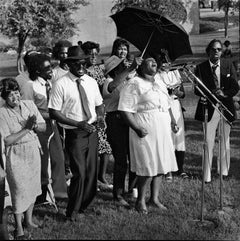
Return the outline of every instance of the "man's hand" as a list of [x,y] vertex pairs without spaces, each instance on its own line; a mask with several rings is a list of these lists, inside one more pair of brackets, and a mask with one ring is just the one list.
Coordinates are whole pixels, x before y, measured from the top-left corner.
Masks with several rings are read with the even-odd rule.
[[219,88],[215,90],[214,93],[218,99],[219,98],[222,99],[227,97],[224,93],[222,89],[220,88]]
[[97,125],[99,128],[106,129],[106,124],[105,120],[103,116],[98,116],[97,119]]
[[145,128],[141,127],[137,129],[135,129],[136,134],[141,138],[145,137],[148,133],[148,132]]
[[96,127],[93,125],[86,122],[88,121],[81,121],[79,122],[78,123],[77,128],[87,131],[88,133],[92,133],[96,131]]

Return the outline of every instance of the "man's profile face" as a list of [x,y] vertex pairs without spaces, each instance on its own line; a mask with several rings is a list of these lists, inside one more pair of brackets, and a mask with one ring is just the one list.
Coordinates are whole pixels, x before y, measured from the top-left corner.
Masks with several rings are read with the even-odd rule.
[[222,47],[220,43],[219,42],[215,42],[212,46],[209,51],[209,58],[211,62],[216,62],[220,59],[222,52]]

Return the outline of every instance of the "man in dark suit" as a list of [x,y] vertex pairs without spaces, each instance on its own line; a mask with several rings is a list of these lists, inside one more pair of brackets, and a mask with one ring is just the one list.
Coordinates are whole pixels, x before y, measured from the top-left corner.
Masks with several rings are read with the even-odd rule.
[[[195,119],[204,122],[204,111],[206,106],[208,115],[206,135],[208,150],[208,160],[204,160],[206,161],[204,173],[206,183],[211,181],[211,173],[212,161],[216,132],[219,126],[221,116],[220,112],[223,114],[222,123],[219,134],[221,137],[221,148],[220,159],[222,167],[222,172],[223,178],[227,178],[230,165],[230,132],[231,124],[235,119],[235,111],[232,97],[238,93],[239,87],[237,81],[235,69],[229,60],[221,58],[222,50],[222,44],[220,40],[213,39],[207,46],[206,51],[209,59],[196,66],[196,75],[206,87],[205,89],[201,84],[197,84],[201,91],[199,91],[197,87],[195,90],[195,94],[200,96],[195,115]],[[220,171],[220,164],[218,161],[218,174]],[[221,104],[221,102],[226,108],[221,108]],[[216,106],[220,106],[216,109],[212,104],[212,103]],[[201,92],[202,91],[206,96],[204,98]],[[210,94],[206,89],[207,88],[212,93]],[[212,96],[214,95],[219,101],[218,101]]]

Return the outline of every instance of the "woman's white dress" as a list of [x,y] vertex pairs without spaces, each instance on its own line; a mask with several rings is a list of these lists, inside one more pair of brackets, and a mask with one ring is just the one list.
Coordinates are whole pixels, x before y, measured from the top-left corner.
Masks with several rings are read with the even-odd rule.
[[[159,174],[166,174],[166,173],[178,170],[174,150],[171,134],[171,119],[168,110],[170,106],[168,93],[166,88],[159,78],[153,83],[136,76],[123,88],[120,94],[118,110],[134,113],[135,121],[141,126],[147,129],[148,133],[144,138],[141,138],[130,128],[129,138],[130,144],[131,170],[139,176],[155,176]],[[164,87],[166,91],[163,91]]]
[[[176,150],[179,151],[185,151],[185,132],[184,119],[183,115],[182,108],[179,98],[175,95],[174,94],[170,95],[170,104],[172,111],[174,117],[179,128],[178,132],[176,133],[172,132],[172,136],[174,145]],[[182,84],[181,83],[181,77],[178,70],[177,70],[166,72],[162,72],[161,71],[160,76],[166,87],[171,87]]]
[[[13,213],[21,213],[27,210],[31,204],[35,202],[37,196],[41,194],[41,176],[40,178],[41,169],[40,144],[37,135],[33,131],[29,131],[25,136],[16,143],[5,148],[4,153],[6,157],[6,166],[7,180],[10,188],[12,203]],[[38,124],[45,122],[37,108],[32,101],[21,101],[21,114],[18,113],[4,104],[0,109],[0,131],[2,138],[4,138],[23,129],[24,126],[29,115],[36,115]]]

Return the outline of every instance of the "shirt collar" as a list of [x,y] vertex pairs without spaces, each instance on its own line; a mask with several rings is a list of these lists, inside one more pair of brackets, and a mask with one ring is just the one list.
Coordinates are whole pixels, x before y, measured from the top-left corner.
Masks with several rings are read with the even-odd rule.
[[218,64],[213,64],[209,59],[210,66],[212,67],[218,65],[216,66],[220,67],[220,60],[216,63]]
[[50,86],[52,86],[51,82],[47,80],[47,81],[43,79],[42,77],[38,77],[37,80],[42,86],[45,86],[46,82],[48,82]]
[[75,82],[76,80],[80,78],[80,80],[81,78],[84,82],[86,74],[82,75],[84,76],[78,77],[77,77],[74,75],[69,71],[68,74],[70,79]]

